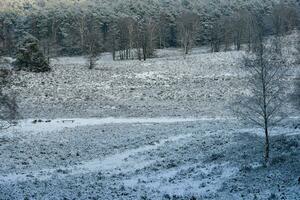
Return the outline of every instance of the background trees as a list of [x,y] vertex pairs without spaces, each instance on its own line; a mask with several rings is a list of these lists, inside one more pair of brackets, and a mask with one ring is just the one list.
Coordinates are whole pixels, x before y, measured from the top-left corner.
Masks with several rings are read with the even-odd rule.
[[16,17],[14,13],[6,12],[7,11],[0,13],[0,46],[1,50],[0,51],[0,55],[3,54],[8,55],[12,55],[14,46],[16,44],[14,28],[15,28],[15,21]]
[[197,28],[199,28],[199,16],[193,13],[187,12],[184,13],[178,16],[177,20],[178,38],[180,45],[183,49],[184,56],[185,55],[187,55],[191,49],[194,44]]
[[161,48],[169,47],[170,45],[169,41],[171,36],[170,35],[171,31],[172,23],[171,17],[166,13],[160,13],[157,24],[158,43],[158,48],[163,49]]
[[266,29],[269,35],[277,36],[293,30],[299,23],[299,4],[296,0],[278,4],[276,0],[259,2],[254,0],[246,1],[233,0],[228,7],[225,2],[215,1],[208,3],[197,0],[186,1],[180,0],[166,1],[137,1],[133,2],[128,0],[120,1],[101,0],[101,2],[93,0],[80,1],[66,0],[62,1],[26,0],[2,0],[0,11],[0,45],[2,54],[13,56],[16,52],[17,45],[27,32],[37,38],[44,53],[48,58],[60,55],[89,55],[89,27],[97,26],[97,54],[106,51],[111,51],[114,58],[125,59],[153,57],[153,48],[183,47],[185,56],[193,46],[212,44],[212,51],[227,50],[235,49],[239,50],[245,48],[242,44],[248,44],[248,51],[253,47],[258,16],[263,18],[269,25]]
[[84,52],[86,52],[88,56],[89,69],[95,68],[94,67],[97,60],[97,57],[99,53],[102,49],[101,48],[103,47],[101,42],[102,36],[100,29],[101,27],[101,22],[96,19],[95,17],[91,16],[90,16],[85,20],[87,21],[85,29],[86,29],[86,31],[84,37],[83,48]]
[[133,49],[138,35],[138,25],[137,21],[132,18],[128,17],[118,20],[118,28],[119,46],[118,44],[119,54],[120,60],[129,59],[133,59],[134,57]]
[[274,33],[276,51],[279,53],[282,53],[278,51],[282,50],[281,49],[281,38],[283,35],[297,27],[299,20],[299,16],[297,8],[293,7],[293,5],[290,5],[285,3],[281,3],[279,4],[274,6],[274,7],[271,12],[271,22],[273,35]]
[[211,46],[211,52],[219,52],[221,49],[222,42],[223,43],[226,45],[230,45],[227,43],[229,42],[227,36],[228,38],[228,35],[226,31],[231,29],[227,29],[223,23],[224,21],[221,19],[219,19],[213,23],[211,27],[211,33],[210,31],[211,40],[210,38]]
[[[143,58],[145,60],[154,56],[154,52],[156,47],[157,31],[157,25],[152,18],[145,18],[140,24],[140,30],[139,28],[140,34],[139,32],[140,37],[139,38],[140,42],[139,42],[141,46],[140,47],[142,48]],[[140,55],[138,55],[138,56],[141,61]],[[140,46],[136,47],[139,48],[139,47]]]

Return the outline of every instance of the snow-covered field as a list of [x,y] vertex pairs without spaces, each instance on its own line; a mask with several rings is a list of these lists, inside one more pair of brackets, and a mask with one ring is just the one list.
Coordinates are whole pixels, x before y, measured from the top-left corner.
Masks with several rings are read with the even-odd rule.
[[[0,199],[133,199],[190,199],[194,197],[198,199],[253,199],[255,195],[259,199],[266,199],[273,195],[287,199],[297,199],[300,194],[299,186],[297,177],[300,173],[299,148],[300,130],[294,128],[293,123],[274,129],[272,140],[272,166],[266,169],[261,165],[263,148],[262,143],[263,137],[258,134],[261,130],[249,127],[242,127],[232,119],[186,118],[166,118],[80,119],[70,119],[42,120],[41,122],[23,121],[17,126],[2,132],[0,136]],[[284,132],[289,135],[275,135]]]
[[19,93],[20,108],[23,118],[46,117],[54,118],[71,117],[124,117],[189,116],[221,116],[229,110],[228,105],[234,94],[238,93],[244,75],[239,68],[239,59],[244,54],[237,52],[191,55],[185,60],[180,56],[174,56],[155,59],[150,59],[145,62],[135,61],[123,61],[109,62],[105,59],[99,61],[95,70],[88,70],[82,58],[74,58],[74,62],[71,58],[59,59],[53,62],[53,71],[48,74],[34,74],[22,72],[17,76],[21,79],[16,81],[15,91]]
[[[14,88],[18,94],[18,100],[22,117],[17,125],[0,132],[0,199],[101,199],[105,200],[168,199],[288,199],[297,200],[300,196],[300,129],[296,127],[299,120],[299,115],[290,104],[285,108],[290,117],[271,130],[271,166],[267,168],[262,166],[263,146],[263,136],[259,128],[243,125],[231,114],[231,104],[236,95],[244,91],[244,80],[247,75],[239,67],[244,52],[225,52],[210,54],[196,49],[193,54],[184,59],[176,49],[158,51],[158,58],[145,61],[112,61],[106,54],[99,60],[95,69],[88,71],[83,58],[60,58],[52,61],[53,71],[47,74],[32,74],[20,71],[16,75]],[[293,72],[285,79],[292,83],[295,71],[300,69],[294,67]]]
[[[18,97],[22,118],[33,118],[92,117],[146,117],[169,116],[178,117],[182,116],[197,117],[205,116],[218,117],[231,115],[230,104],[237,94],[244,91],[243,83],[245,75],[240,68],[240,63],[244,52],[222,52],[211,54],[193,54],[184,59],[178,55],[148,60],[144,62],[136,61],[108,61],[107,55],[102,58],[94,70],[89,70],[82,58],[61,58],[53,61],[53,71],[47,74],[36,74],[21,72],[17,74],[14,90],[18,93]],[[296,74],[292,72],[290,79]]]

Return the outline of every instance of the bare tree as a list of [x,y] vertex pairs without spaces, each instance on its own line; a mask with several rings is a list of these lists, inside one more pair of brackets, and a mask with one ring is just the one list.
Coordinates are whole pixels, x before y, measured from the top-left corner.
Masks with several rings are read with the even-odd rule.
[[108,43],[107,41],[108,46],[107,48],[109,49],[112,55],[113,60],[116,60],[116,54],[119,42],[119,37],[118,39],[119,31],[117,27],[116,23],[112,23],[110,26],[110,27],[108,31]]
[[86,30],[85,41],[86,51],[88,55],[88,63],[89,69],[93,69],[96,63],[98,57],[99,51],[100,51],[102,46],[101,45],[100,43],[101,39],[101,34],[100,27],[101,23],[96,19],[92,16],[89,16],[87,19],[87,25]]
[[77,28],[78,26],[78,29],[80,37],[80,43],[81,51],[83,52],[85,48],[85,39],[84,39],[86,32],[86,17],[84,13],[80,13],[79,15],[78,13],[77,19],[74,20],[76,25]]
[[118,22],[118,27],[119,51],[120,60],[129,59],[133,59],[133,53],[132,51],[134,47],[134,44],[136,40],[138,30],[138,26],[137,22],[133,18],[127,17],[123,18],[121,18]]
[[235,46],[237,51],[241,50],[241,46],[243,42],[243,38],[245,29],[246,19],[243,11],[238,11],[240,12],[236,12],[234,17],[232,19],[234,25],[233,28],[233,37]]
[[245,9],[241,9],[234,13],[233,18],[232,16],[233,26],[232,30],[233,34],[234,42],[236,49],[236,50],[240,50],[241,48],[242,43],[247,43],[248,47],[248,51],[252,51],[252,44],[256,42],[255,39],[257,35],[258,27],[257,17],[261,17],[262,16],[258,16],[254,13],[251,13],[251,12]]
[[243,69],[247,71],[250,76],[246,85],[247,87],[248,93],[239,98],[237,106],[235,108],[236,113],[245,120],[261,127],[264,129],[265,139],[265,152],[264,154],[265,164],[268,164],[269,158],[270,146],[269,133],[270,135],[269,129],[277,123],[283,118],[282,106],[285,101],[284,80],[283,80],[287,67],[285,66],[285,62],[279,54],[277,54],[273,47],[267,47],[262,44],[261,42],[259,51],[254,52],[256,53],[245,57]]
[[160,13],[160,14],[158,22],[158,40],[159,44],[158,45],[160,49],[167,47],[167,42],[170,32],[170,27],[171,21],[166,13]]
[[277,53],[281,53],[282,37],[288,32],[292,30],[297,26],[299,17],[298,11],[293,7],[289,5],[284,3],[280,3],[274,7],[271,14],[272,18],[272,27],[275,40],[275,45]]
[[193,13],[192,13],[187,12],[180,15],[177,20],[177,25],[179,40],[178,40],[184,51],[184,56],[186,56],[189,52],[193,45],[195,40],[195,34],[199,25],[199,16]]
[[224,33],[224,28],[225,28],[222,23],[222,20],[220,19],[218,20],[216,20],[211,27],[210,32],[211,53],[212,52],[219,52],[221,49],[222,40],[224,39],[225,31]]
[[[223,16],[220,20],[221,29],[222,29],[221,33],[223,33],[222,42],[223,40],[224,47],[224,51],[228,51],[230,48],[231,43],[232,45],[233,35],[233,26],[231,22],[232,22],[231,17],[225,16]],[[213,52],[213,49],[212,50]]]
[[156,36],[157,30],[157,26],[154,20],[150,18],[145,19],[139,23],[139,36],[137,40],[139,40],[138,43],[137,47],[138,51],[137,50],[138,56],[138,57],[141,61],[141,55],[140,48],[142,49],[143,59],[144,60],[145,60],[154,56]]

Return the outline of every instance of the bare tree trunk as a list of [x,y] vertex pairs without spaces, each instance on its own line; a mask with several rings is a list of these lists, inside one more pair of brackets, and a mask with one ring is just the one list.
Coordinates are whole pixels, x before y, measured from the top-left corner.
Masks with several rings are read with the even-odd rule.
[[262,89],[263,107],[263,114],[265,138],[265,164],[267,167],[269,160],[269,138],[268,127],[269,129],[268,119],[269,115],[268,115],[267,96],[267,85],[266,74],[268,73],[264,64],[263,57],[264,53],[263,40],[261,37],[260,42],[260,46],[259,53],[260,59],[261,77]]
[[269,137],[268,126],[269,125],[265,124],[265,164],[267,165],[269,162],[269,156],[270,148]]
[[84,39],[85,29],[84,31],[85,23],[84,25],[85,21],[85,20],[83,16],[78,20],[80,20],[79,23],[80,41],[81,50],[84,51],[84,45],[85,47],[84,43]]
[[137,52],[138,56],[138,60],[141,61],[142,60],[141,51],[140,47],[138,47]]

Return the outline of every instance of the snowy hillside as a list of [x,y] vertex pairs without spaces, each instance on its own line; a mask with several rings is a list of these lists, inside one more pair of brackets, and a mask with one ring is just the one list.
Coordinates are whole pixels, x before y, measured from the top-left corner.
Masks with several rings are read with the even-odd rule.
[[16,80],[16,91],[19,95],[20,109],[24,118],[43,117],[114,117],[169,116],[216,116],[231,115],[230,105],[238,93],[243,91],[243,81],[245,74],[240,68],[240,63],[244,52],[232,52],[193,54],[184,59],[174,49],[161,52],[162,58],[150,59],[145,62],[137,61],[123,61],[111,62],[107,56],[103,56],[98,62],[95,70],[89,70],[86,66],[86,61],[82,58],[60,58],[52,61],[53,72],[45,74],[35,74],[23,72],[18,75],[22,80]]
[[[268,168],[263,167],[261,163],[261,144],[262,136],[259,129],[248,127],[243,128],[232,119],[180,118],[139,118],[121,119],[110,118],[106,119],[69,119],[43,120],[36,122],[32,120],[23,121],[18,125],[1,133],[0,158],[0,199],[21,199],[25,197],[31,199],[101,199],[105,200],[122,199],[130,200],[143,199],[223,199],[267,199],[272,196],[295,200],[300,195],[297,180],[299,173],[299,142],[300,130],[294,128],[291,123],[284,127],[279,127],[272,131],[272,167]],[[289,135],[275,135],[283,132]]]
[[[283,122],[271,130],[272,148],[271,168],[263,167],[261,160],[263,133],[259,127],[242,125],[232,114],[231,105],[237,94],[246,92],[244,79],[248,76],[240,67],[244,52],[205,53],[200,49],[196,49],[185,60],[178,49],[158,50],[158,58],[141,61],[112,61],[109,54],[103,54],[94,69],[88,70],[84,57],[64,57],[51,60],[52,72],[40,74],[21,72],[16,73],[14,90],[18,93],[18,101],[23,119],[16,125],[0,132],[0,199],[101,199],[105,200],[122,199],[126,200],[147,199],[184,199],[262,199],[279,198],[297,200],[300,194],[297,178],[300,173],[299,146],[300,129],[297,125],[298,115],[291,105],[284,109],[292,114]],[[295,65],[285,79],[291,84],[298,69]]]

